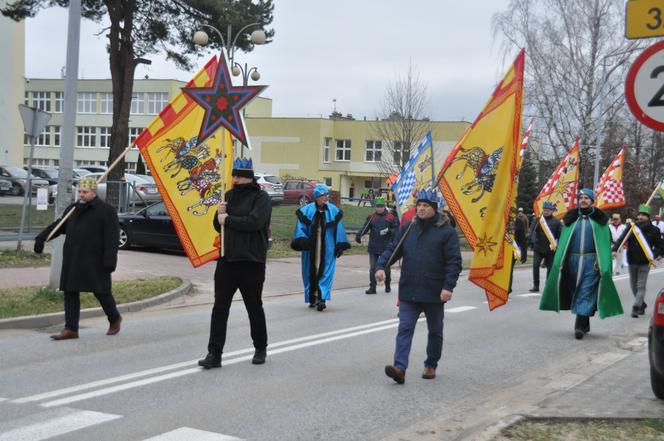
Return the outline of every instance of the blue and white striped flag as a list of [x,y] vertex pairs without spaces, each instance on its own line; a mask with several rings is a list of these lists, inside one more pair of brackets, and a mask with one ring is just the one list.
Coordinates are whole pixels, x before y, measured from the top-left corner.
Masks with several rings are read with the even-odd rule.
[[414,203],[413,196],[416,191],[422,189],[431,189],[435,187],[435,176],[433,150],[433,146],[431,132],[428,132],[417,148],[414,154],[411,155],[409,160],[392,186],[395,201],[399,210],[399,214],[403,214],[409,207],[409,205]]

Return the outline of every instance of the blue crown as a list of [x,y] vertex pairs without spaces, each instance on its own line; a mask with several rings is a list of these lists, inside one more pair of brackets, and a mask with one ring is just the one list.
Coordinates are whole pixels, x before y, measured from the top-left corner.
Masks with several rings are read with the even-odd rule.
[[417,192],[416,199],[419,200],[425,200],[433,202],[440,204],[442,201],[440,197],[436,191],[434,190],[420,190]]
[[317,198],[321,196],[329,193],[329,188],[325,185],[320,183],[315,186],[313,190],[313,194],[314,198]]
[[243,158],[236,158],[233,163],[233,169],[237,169],[252,170],[253,168],[252,158],[247,159]]

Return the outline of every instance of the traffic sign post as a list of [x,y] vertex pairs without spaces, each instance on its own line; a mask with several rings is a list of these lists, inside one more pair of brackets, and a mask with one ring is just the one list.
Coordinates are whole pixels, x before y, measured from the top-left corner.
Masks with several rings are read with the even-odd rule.
[[649,47],[636,58],[628,73],[626,80],[625,91],[627,104],[636,118],[646,126],[659,131],[664,131],[664,40]]
[[660,0],[629,0],[626,4],[625,36],[629,39],[650,38],[660,36],[664,36],[664,1]]

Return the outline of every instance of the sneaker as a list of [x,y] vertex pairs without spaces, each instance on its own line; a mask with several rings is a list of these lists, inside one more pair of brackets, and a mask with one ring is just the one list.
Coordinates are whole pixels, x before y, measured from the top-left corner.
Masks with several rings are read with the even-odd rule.
[[204,368],[204,369],[219,368],[221,367],[221,354],[208,353],[205,358],[198,361],[198,365]]
[[539,288],[537,287],[531,287],[533,288],[529,289],[529,292],[533,293],[538,292],[539,292]]
[[260,364],[264,364],[266,360],[266,349],[256,349],[252,360],[252,364],[256,364],[256,365]]
[[395,367],[388,364],[385,368],[385,374],[389,377],[393,379],[397,384],[403,384],[405,381],[405,374],[404,370]]
[[365,294],[376,294],[376,289],[371,287],[365,291]]

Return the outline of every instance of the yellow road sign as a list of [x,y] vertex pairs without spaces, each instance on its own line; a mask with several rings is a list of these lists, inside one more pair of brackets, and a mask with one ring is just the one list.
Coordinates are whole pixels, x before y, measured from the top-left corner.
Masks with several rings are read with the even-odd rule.
[[631,39],[648,38],[660,36],[664,36],[664,0],[631,0],[626,3],[626,21],[625,32],[626,38]]

